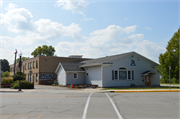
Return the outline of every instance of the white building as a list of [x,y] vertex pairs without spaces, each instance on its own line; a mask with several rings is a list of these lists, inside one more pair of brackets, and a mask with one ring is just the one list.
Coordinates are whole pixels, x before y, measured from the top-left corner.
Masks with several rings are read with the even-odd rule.
[[59,64],[56,70],[58,83],[60,85],[79,84],[90,84],[97,85],[100,87],[108,87],[129,86],[133,86],[131,85],[140,86],[159,86],[160,84],[160,79],[159,74],[157,71],[157,66],[158,64],[147,58],[135,52],[130,52],[128,53],[127,53],[104,57],[90,60],[86,60],[78,63],[59,63]]

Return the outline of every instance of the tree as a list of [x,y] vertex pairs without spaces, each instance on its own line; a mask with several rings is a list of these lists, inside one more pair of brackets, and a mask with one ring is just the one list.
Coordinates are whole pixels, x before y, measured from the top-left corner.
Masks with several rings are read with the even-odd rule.
[[[24,61],[30,59],[29,57],[23,57],[22,56],[21,61]],[[20,59],[19,57],[16,61],[17,64],[20,60]]]
[[1,69],[4,73],[5,72],[10,70],[9,62],[5,59],[0,59],[1,65]]
[[3,73],[2,76],[3,77],[10,77],[10,72],[7,71]]
[[32,55],[35,57],[39,55],[48,56],[54,56],[55,51],[54,46],[53,48],[50,44],[50,46],[44,45],[42,47],[40,46],[34,50],[31,54]]
[[164,54],[160,54],[159,58],[159,62],[160,64],[158,66],[158,71],[159,73],[162,77],[162,82],[164,83],[168,83],[169,81],[169,66],[171,66],[171,70],[170,71],[171,75],[170,78],[173,79],[173,78],[177,80],[178,83],[179,79],[179,37],[180,29],[178,29],[178,31],[174,33],[173,37],[172,37],[168,43],[167,47],[166,48],[166,52]]

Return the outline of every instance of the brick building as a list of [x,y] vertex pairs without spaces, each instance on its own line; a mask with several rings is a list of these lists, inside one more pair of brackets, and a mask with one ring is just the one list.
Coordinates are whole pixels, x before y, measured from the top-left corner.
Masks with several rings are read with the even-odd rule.
[[[74,63],[79,62],[84,60],[88,60],[88,58],[82,58],[82,56],[80,55],[72,55],[68,57],[60,57],[42,56],[38,56],[34,58],[29,59],[25,61],[23,61],[23,63],[21,71],[26,74],[26,80],[30,82],[34,82],[34,84],[53,84],[56,79],[57,81],[57,75],[56,77],[55,71],[57,67],[60,62],[70,62]],[[10,66],[10,75],[14,75],[14,64],[13,64],[11,65]],[[18,64],[17,62],[16,65],[15,72],[19,71]],[[30,71],[32,71],[32,73],[30,76]]]

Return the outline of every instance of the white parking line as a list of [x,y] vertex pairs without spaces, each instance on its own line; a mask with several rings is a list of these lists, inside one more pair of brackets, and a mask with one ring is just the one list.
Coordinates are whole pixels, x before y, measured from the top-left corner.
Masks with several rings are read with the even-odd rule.
[[88,97],[85,108],[84,107],[84,111],[82,119],[86,119],[87,109],[89,104],[90,98],[90,96],[93,94],[91,93]]
[[113,106],[117,115],[119,119],[123,119],[118,110],[114,103],[107,93],[105,93],[109,99]]

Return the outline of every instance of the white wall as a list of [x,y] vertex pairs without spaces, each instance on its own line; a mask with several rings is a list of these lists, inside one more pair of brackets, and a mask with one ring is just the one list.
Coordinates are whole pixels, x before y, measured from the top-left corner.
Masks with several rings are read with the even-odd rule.
[[[130,86],[131,84],[135,84],[137,86],[144,86],[144,82],[142,77],[141,74],[142,73],[146,71],[150,70],[156,73],[156,75],[151,76],[151,84],[154,85],[160,85],[160,80],[159,75],[157,71],[157,69],[153,69],[152,66],[152,65],[156,65],[154,63],[144,59],[145,58],[139,57],[138,55],[132,54],[135,56],[134,58],[136,65],[137,66],[131,66],[131,55],[109,62],[114,64],[111,66],[103,66],[103,87],[123,86]],[[134,80],[112,80],[112,70],[117,70],[121,67],[126,67],[128,71],[129,70],[134,71]]]
[[96,66],[92,67],[84,68],[86,69],[86,73],[88,73],[88,77],[86,74],[85,79],[86,84],[90,84],[97,85],[100,87],[102,87],[102,75],[101,77],[102,73],[101,70],[101,66]]
[[[71,83],[74,84],[85,84],[85,73],[83,72],[68,72],[67,75],[67,85],[70,85]],[[73,74],[76,73],[78,74],[78,78],[76,79],[73,78]]]
[[66,85],[66,73],[63,67],[61,66],[57,74],[57,78],[59,86],[60,85]]

